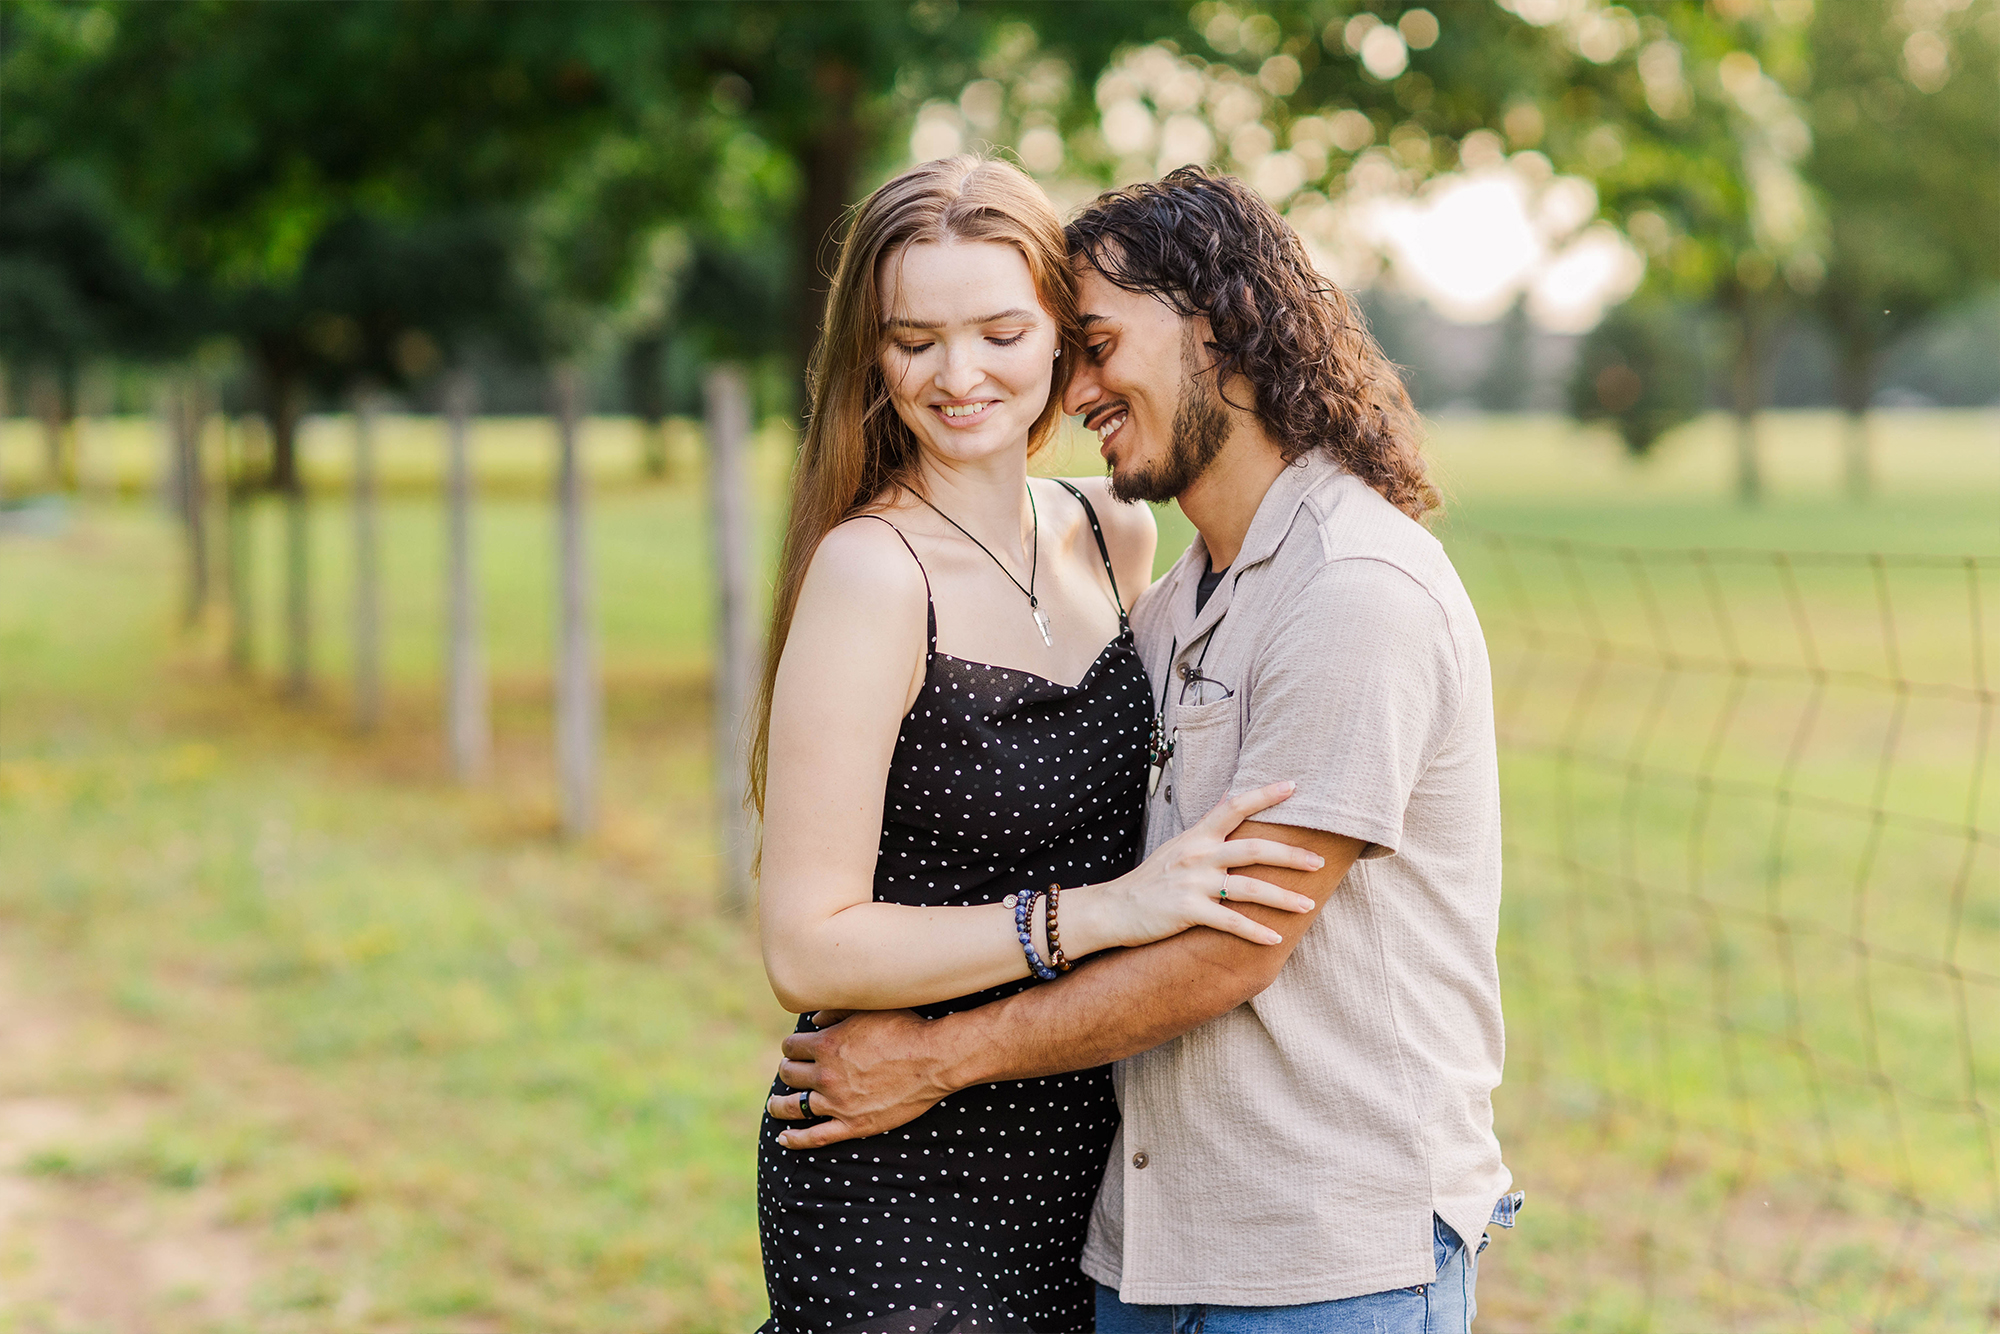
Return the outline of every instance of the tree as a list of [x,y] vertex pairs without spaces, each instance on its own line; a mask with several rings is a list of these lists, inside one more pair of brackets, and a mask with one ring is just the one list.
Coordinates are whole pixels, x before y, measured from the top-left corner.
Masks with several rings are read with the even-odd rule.
[[394,221],[525,205],[567,172],[609,126],[633,119],[655,84],[644,72],[666,37],[629,7],[519,4],[488,11],[451,6],[393,7],[333,0],[319,5],[19,5],[41,50],[21,140],[94,170],[129,216],[153,263],[214,292],[222,331],[238,335],[259,372],[274,443],[273,485],[289,488],[295,477],[294,428],[314,357],[318,310],[300,297],[307,261],[328,232],[358,216]]
[[[479,344],[498,345],[517,356],[533,357],[542,345],[541,303],[516,272],[520,225],[510,212],[469,210],[405,222],[349,214],[323,232],[301,269],[293,300],[305,313],[299,361],[306,383],[330,398],[352,402],[356,424],[353,497],[355,513],[355,700],[357,723],[366,731],[379,719],[381,638],[377,575],[379,569],[370,429],[376,395],[384,389],[416,390]],[[303,616],[293,616],[288,655],[300,690],[308,657]],[[286,584],[292,605],[302,605],[310,580],[296,563]],[[304,488],[286,489],[288,515],[303,517]],[[448,504],[461,504],[466,494],[456,486],[448,492]],[[453,648],[451,661],[458,663],[463,651]]]
[[52,156],[93,175],[124,216],[153,268],[203,296],[213,329],[236,338],[256,372],[272,445],[269,484],[287,500],[287,686],[296,695],[310,687],[306,496],[297,465],[296,428],[309,389],[358,379],[407,380],[435,367],[446,328],[506,326],[525,208],[579,161],[610,125],[642,123],[664,32],[629,7],[521,4],[486,13],[439,5],[409,9],[368,4],[127,6],[100,4],[10,6],[21,32],[7,69],[27,112],[10,116],[9,148]]
[[1495,351],[1475,391],[1476,400],[1484,410],[1495,412],[1520,412],[1530,405],[1534,375],[1534,336],[1525,298],[1517,298],[1500,324]]
[[163,357],[183,343],[186,327],[176,316],[177,302],[143,271],[119,236],[105,201],[88,180],[64,173],[48,162],[18,164],[10,160],[0,168],[0,359],[28,371],[43,421],[47,471],[52,485],[74,486],[73,432],[79,374],[90,360],[114,357]]
[[1569,387],[1571,411],[1580,420],[1610,420],[1633,458],[1646,457],[1663,434],[1697,415],[1703,403],[1699,329],[1690,311],[1658,299],[1640,298],[1616,306],[1583,340]]
[[1872,489],[1867,416],[1883,351],[1900,335],[1966,290],[2000,276],[2000,241],[1995,234],[1995,201],[2000,198],[2000,81],[1991,76],[2000,63],[2000,34],[1972,10],[1938,6],[1935,13],[1882,0],[1850,0],[1818,9],[1810,31],[1815,87],[1807,103],[1815,141],[1804,170],[1824,201],[1829,221],[1826,275],[1815,302],[1833,333],[1840,359],[1836,392],[1847,418],[1844,458],[1848,491],[1858,500]]
[[[1772,341],[1781,313],[1802,293],[1813,291],[1822,275],[1820,213],[1797,167],[1812,142],[1795,97],[1810,75],[1800,8],[1670,4],[1634,15],[1619,9],[1572,19],[1574,43],[1586,57],[1551,129],[1548,148],[1559,167],[1582,171],[1596,183],[1604,211],[1649,253],[1647,287],[1654,296],[1717,306],[1734,330],[1728,370],[1730,404],[1735,417],[1739,497],[1754,505],[1763,491],[1756,425],[1766,391]],[[1603,36],[1602,61],[1587,59],[1606,22],[1624,31]]]

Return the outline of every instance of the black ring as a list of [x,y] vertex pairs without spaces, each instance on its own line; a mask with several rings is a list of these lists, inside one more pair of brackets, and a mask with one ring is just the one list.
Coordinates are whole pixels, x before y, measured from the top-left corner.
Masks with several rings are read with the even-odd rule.
[[801,1090],[799,1105],[800,1114],[803,1119],[810,1119],[813,1115],[810,1106],[810,1098],[811,1090]]

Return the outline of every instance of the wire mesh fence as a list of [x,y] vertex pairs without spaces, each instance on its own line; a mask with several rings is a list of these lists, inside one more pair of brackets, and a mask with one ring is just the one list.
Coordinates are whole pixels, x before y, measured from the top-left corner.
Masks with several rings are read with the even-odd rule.
[[1483,617],[1492,655],[1506,807],[1508,877],[1500,946],[1511,1049],[1495,1112],[1529,1210],[1481,1297],[1489,1328],[1535,1330],[1989,1329],[2000,1327],[2000,746],[2000,559],[1645,549],[1461,532],[1452,550]]

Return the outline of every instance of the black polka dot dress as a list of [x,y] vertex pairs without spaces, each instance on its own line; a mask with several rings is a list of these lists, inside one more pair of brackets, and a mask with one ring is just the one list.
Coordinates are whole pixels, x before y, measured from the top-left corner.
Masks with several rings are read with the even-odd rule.
[[[846,1334],[972,1334],[976,1331],[1082,1332],[1093,1328],[1093,1285],[1078,1269],[1088,1219],[1118,1121],[1108,1066],[1063,1075],[975,1087],[950,1096],[917,1120],[883,1135],[807,1151],[784,1150],[775,1135],[798,1122],[763,1121],[759,1158],[758,1216],[772,1314],[764,1334],[840,1331]],[[1027,888],[1100,882],[1130,869],[1139,849],[1150,704],[1146,676],[1120,605],[1120,631],[1076,686],[937,653],[933,609],[925,684],[903,725],[891,763],[875,881],[875,901],[917,905],[979,905]],[[1039,984],[1028,980],[919,1009],[929,1018],[967,1009]]]

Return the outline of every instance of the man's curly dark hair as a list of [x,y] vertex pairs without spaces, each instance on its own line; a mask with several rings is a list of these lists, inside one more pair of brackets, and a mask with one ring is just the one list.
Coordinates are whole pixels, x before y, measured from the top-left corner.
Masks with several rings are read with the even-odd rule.
[[1207,317],[1220,386],[1240,375],[1255,397],[1250,406],[1290,461],[1320,448],[1414,519],[1423,520],[1442,504],[1420,451],[1418,419],[1399,374],[1380,350],[1355,302],[1315,270],[1297,233],[1262,199],[1237,179],[1185,166],[1158,180],[1102,194],[1065,228],[1073,258],[1082,258],[1118,288],[1158,297],[1184,318]]

